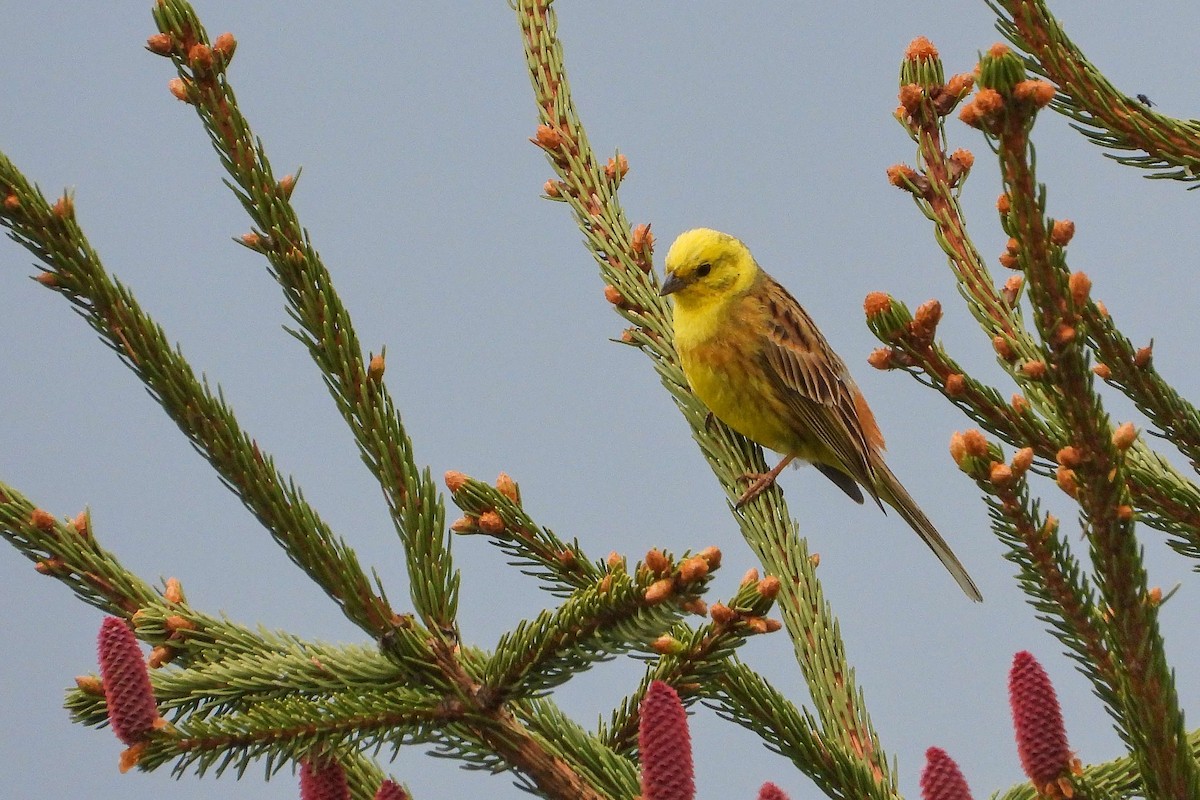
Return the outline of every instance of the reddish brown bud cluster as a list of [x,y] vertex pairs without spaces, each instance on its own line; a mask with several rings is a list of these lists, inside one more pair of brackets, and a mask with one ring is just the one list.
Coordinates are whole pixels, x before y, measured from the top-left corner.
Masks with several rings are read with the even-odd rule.
[[143,740],[157,727],[159,718],[147,668],[136,638],[125,621],[116,617],[108,617],[102,622],[98,639],[98,657],[110,724],[116,736],[125,744],[132,746]]
[[1006,193],[998,196],[996,204],[997,211],[1002,215],[1007,215],[1011,210],[1011,199]]
[[1045,362],[1040,360],[1024,362],[1021,366],[1022,373],[1027,377],[1034,380],[1040,380],[1045,377],[1047,369]]
[[966,381],[965,376],[959,373],[952,373],[946,377],[944,384],[944,390],[946,394],[951,397],[958,397],[964,394],[966,390]]
[[939,57],[938,51],[931,41],[927,38],[923,36],[918,36],[910,41],[904,53],[904,59],[910,61],[931,60]]
[[374,796],[374,800],[410,800],[410,795],[401,787],[393,781],[389,780],[383,781]]
[[1097,363],[1092,368],[1092,372],[1103,380],[1107,381],[1111,379],[1111,370],[1106,363]]
[[1027,472],[1032,463],[1034,452],[1031,447],[1026,447],[1017,451],[1014,455],[1011,464],[1011,469],[1015,477],[1019,477]]
[[1011,362],[1016,358],[1016,354],[1007,338],[998,334],[993,339],[993,347],[998,356],[1003,360],[1007,362]]
[[979,90],[968,104],[964,106],[959,115],[960,120],[971,127],[984,128],[1004,107],[1003,97],[995,89],[985,88]]
[[480,514],[477,521],[477,526],[479,530],[487,534],[496,535],[503,533],[506,528],[505,524],[501,516],[495,510],[489,510]]
[[1134,365],[1140,369],[1148,366],[1152,359],[1153,341],[1150,344],[1137,350],[1134,359]]
[[1071,767],[1071,755],[1057,697],[1048,676],[1032,654],[1023,650],[1015,655],[1009,678],[1009,695],[1018,750],[1023,770],[1040,793],[1057,782]]
[[893,357],[895,351],[891,348],[877,348],[870,353],[866,361],[873,367],[880,370],[890,370],[895,366]]
[[757,800],[789,800],[788,796],[776,785],[770,782],[766,782],[759,789]]
[[56,520],[54,516],[48,512],[40,508],[36,508],[31,512],[30,519],[30,523],[36,528],[44,532],[50,533],[54,531],[56,524]]
[[172,95],[182,102],[189,103],[193,102],[189,90],[189,84],[181,78],[176,78],[168,81],[168,88]]
[[1009,238],[1006,244],[1006,251],[998,259],[1000,264],[1006,268],[1015,270],[1020,268],[1019,258],[1020,244],[1015,238]]
[[196,43],[188,52],[188,61],[193,70],[200,72],[208,70],[213,66],[214,60],[213,51],[208,45],[201,43]]
[[306,759],[301,762],[300,779],[300,792],[301,800],[350,800],[351,795],[344,769],[337,760],[327,759],[316,760]]
[[668,684],[656,680],[651,683],[639,709],[639,732],[638,741],[641,770],[641,789],[643,800],[682,800],[695,797],[695,787],[691,745],[686,713],[677,692]]
[[1123,451],[1128,449],[1135,442],[1137,435],[1136,427],[1130,422],[1126,422],[1119,426],[1114,432],[1112,436],[1112,442],[1117,449]]
[[930,183],[927,177],[905,164],[895,164],[887,168],[887,176],[890,184],[920,197],[926,196],[930,190]]
[[926,764],[921,774],[920,783],[923,800],[973,800],[969,788],[956,762],[943,749],[932,747],[926,751]]
[[562,189],[566,186],[562,182],[552,179],[548,179],[543,186],[543,193],[548,197],[552,199],[562,199]]
[[1028,401],[1021,393],[1014,393],[1010,399],[1010,403],[1014,411],[1019,414],[1023,414],[1029,410],[1030,406]]
[[650,272],[652,268],[652,260],[655,237],[651,232],[651,225],[647,223],[635,225],[632,231],[631,242],[631,247],[635,261],[644,272]]

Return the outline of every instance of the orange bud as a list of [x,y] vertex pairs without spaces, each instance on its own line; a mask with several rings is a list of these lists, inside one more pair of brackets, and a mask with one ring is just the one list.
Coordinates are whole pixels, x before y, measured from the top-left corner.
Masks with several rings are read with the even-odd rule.
[[242,235],[240,238],[241,243],[252,249],[260,249],[263,243],[262,237],[257,232],[249,232]]
[[4,208],[12,213],[20,208],[20,199],[14,194],[9,193],[4,197]]
[[949,450],[953,460],[957,465],[962,466],[964,460],[967,454],[966,449],[965,438],[961,432],[954,432],[951,437],[949,445]]
[[1027,361],[1021,367],[1021,371],[1025,376],[1035,380],[1041,380],[1045,375],[1047,370],[1045,362],[1039,360],[1034,361]]
[[458,492],[467,484],[469,477],[463,473],[455,471],[447,471],[444,476],[445,483],[448,489],[452,494]]
[[1136,438],[1137,432],[1134,426],[1131,422],[1126,422],[1119,426],[1114,432],[1112,436],[1112,442],[1117,449],[1122,451],[1126,450],[1132,445]]
[[610,572],[611,571],[615,571],[619,569],[623,569],[625,565],[625,561],[624,557],[615,551],[611,551],[606,560],[606,564]]
[[1141,348],[1136,351],[1134,361],[1134,365],[1139,368],[1144,368],[1150,364],[1152,356],[1153,341],[1149,345]]
[[654,242],[654,237],[650,229],[652,225],[645,223],[633,227],[631,243],[632,247],[635,251],[648,251],[653,248]]
[[671,571],[672,565],[669,559],[659,549],[652,549],[645,555],[644,562],[647,568],[653,573],[657,575],[665,575]]
[[1072,326],[1062,322],[1056,329],[1053,335],[1054,343],[1060,346],[1065,346],[1074,340],[1076,336],[1076,329]]
[[185,597],[179,578],[171,577],[166,580],[163,595],[165,600],[170,603],[176,604],[185,602]]
[[607,301],[616,306],[623,307],[626,303],[625,299],[618,289],[611,285],[606,285],[604,288],[604,296]]
[[765,633],[769,633],[777,631],[782,628],[782,623],[778,620],[771,618],[763,618],[765,625]]
[[651,648],[661,655],[668,655],[682,652],[683,648],[683,644],[670,635],[665,634],[655,639],[651,644]]
[[89,512],[86,509],[78,514],[73,519],[71,524],[77,534],[86,539],[90,538],[91,533],[90,518]]
[[888,370],[892,368],[893,364],[893,352],[892,348],[877,348],[871,352],[867,360],[870,365],[879,370]]
[[54,516],[45,510],[39,508],[32,511],[30,517],[30,521],[33,526],[44,532],[54,532],[56,521]]
[[915,312],[911,325],[912,333],[919,339],[927,340],[932,339],[942,315],[942,309],[939,301],[934,298],[920,305]]
[[968,149],[960,148],[954,151],[950,157],[950,161],[964,170],[968,170],[973,166],[974,160],[973,154]]
[[699,556],[693,556],[680,563],[679,568],[679,575],[681,580],[686,583],[691,583],[700,580],[708,574],[709,568],[707,561]]
[[967,95],[973,87],[974,83],[974,76],[969,73],[960,73],[951,77],[946,83],[945,88],[947,93],[957,99],[961,99]]
[[989,479],[994,485],[1001,486],[1009,484],[1013,478],[1013,471],[1009,466],[999,462],[994,462],[989,469]]
[[871,292],[866,297],[864,301],[864,310],[868,319],[873,318],[891,309],[891,297],[887,294],[883,292]]
[[182,102],[191,102],[188,90],[188,84],[182,79],[176,78],[168,81],[168,88],[172,95]]
[[1082,454],[1078,448],[1069,445],[1060,449],[1056,455],[1056,461],[1064,467],[1073,468],[1079,465],[1082,461]]
[[1029,410],[1030,407],[1027,399],[1021,393],[1014,393],[1010,399],[1010,403],[1015,412],[1022,414]]
[[996,207],[998,212],[1003,215],[1007,215],[1011,209],[1011,199],[1006,193],[1001,195],[997,198]]
[[759,573],[756,568],[751,568],[746,571],[741,580],[739,585],[743,587],[753,583],[757,583],[760,579]]
[[936,48],[929,39],[923,36],[916,36],[908,45],[905,51],[904,56],[905,60],[912,61],[917,61],[925,59],[933,59],[938,58],[938,52]]
[[497,491],[518,505],[520,504],[520,497],[519,488],[515,481],[504,471],[498,474],[495,484]]
[[998,256],[998,263],[1005,268],[1015,270],[1020,269],[1020,265],[1018,257],[1012,254],[1007,252]]
[[577,565],[578,561],[576,553],[569,549],[562,549],[555,556],[556,561],[564,568],[569,569],[573,568]]
[[980,125],[980,112],[976,105],[972,102],[967,104],[960,110],[959,115],[960,121],[969,126],[978,128]]
[[73,200],[70,195],[64,194],[54,205],[51,210],[54,215],[60,219],[66,219],[73,216],[74,211]]
[[1010,361],[1014,359],[1016,355],[1013,350],[1008,340],[1003,336],[998,335],[993,338],[993,346],[997,354],[1005,361]]
[[944,387],[945,392],[948,396],[955,397],[960,396],[966,391],[966,383],[965,378],[962,374],[956,373],[948,375],[945,380]]
[[279,180],[278,185],[279,188],[285,198],[289,198],[292,196],[297,180],[295,176],[290,173]]
[[1014,88],[1013,93],[1015,98],[1024,102],[1031,102],[1036,108],[1043,108],[1052,101],[1057,91],[1053,84],[1043,80],[1026,80],[1018,83]]
[[1163,593],[1160,587],[1153,587],[1148,590],[1147,600],[1150,605],[1156,606],[1161,604],[1163,597]]
[[1129,521],[1133,519],[1134,515],[1134,511],[1132,507],[1128,505],[1119,505],[1116,510],[1117,517],[1122,521]]
[[1097,310],[1101,316],[1106,319],[1110,316],[1107,308],[1103,301],[1097,300],[1095,303]]
[[212,50],[208,45],[201,43],[197,43],[188,51],[188,59],[190,64],[194,70],[205,70],[211,68],[213,61],[213,54]]
[[383,376],[386,368],[385,358],[383,354],[375,354],[370,359],[367,371],[367,379],[374,383],[379,383]]
[[988,55],[994,58],[998,58],[1008,54],[1010,52],[1010,48],[1006,44],[997,42],[990,47],[988,51]]
[[1017,451],[1014,455],[1011,464],[1012,473],[1018,477],[1026,472],[1031,465],[1035,453],[1031,447],[1026,447]]
[[962,433],[965,450],[968,455],[978,458],[986,455],[989,451],[988,442],[981,432],[976,429],[970,429]]
[[815,568],[819,567],[821,559],[819,553],[814,553],[810,555],[809,560],[811,567],[815,569]]
[[722,559],[722,552],[717,546],[709,546],[702,550],[698,555],[706,561],[710,569],[714,570],[720,567]]
[[768,627],[764,618],[760,617],[748,617],[743,621],[748,629],[755,634],[764,634],[768,632]]
[[561,197],[561,188],[562,184],[558,181],[551,179],[546,181],[543,187],[543,193],[547,196],[553,198],[557,198]]
[[1074,470],[1061,465],[1056,472],[1056,482],[1060,489],[1070,496],[1077,497],[1078,488]]
[[982,116],[987,116],[1002,109],[1004,104],[1003,97],[995,90],[988,88],[978,90],[972,103],[977,109]]
[[104,696],[104,690],[102,681],[98,677],[91,675],[84,675],[75,677],[75,682],[78,688],[86,694],[93,696]]
[[467,533],[472,532],[478,529],[478,519],[468,515],[459,518],[450,524],[450,530],[457,533]]
[[171,36],[165,33],[159,33],[149,37],[146,41],[146,49],[155,54],[163,56],[169,56],[173,48],[173,44]]
[[159,645],[152,648],[151,652],[147,660],[147,666],[152,669],[159,668],[169,663],[178,654],[175,648],[165,645]]
[[629,172],[629,165],[628,160],[624,154],[619,154],[614,158],[609,158],[604,171],[607,177],[611,180],[620,180]]
[[164,624],[167,629],[172,632],[196,630],[197,626],[191,621],[180,615],[170,615],[164,620]]
[[887,176],[890,184],[902,189],[909,190],[915,187],[922,190],[927,184],[926,180],[912,168],[904,164],[896,164],[887,168]]
[[1066,246],[1071,240],[1075,232],[1075,224],[1069,220],[1056,220],[1052,226],[1050,237],[1052,242],[1056,245],[1062,247]]
[[692,614],[703,617],[707,615],[708,611],[707,604],[699,598],[694,598],[680,605],[682,608]]
[[709,614],[715,623],[722,624],[728,624],[737,618],[738,614],[722,603],[718,602],[710,605]]
[[778,578],[774,576],[767,576],[758,582],[756,589],[758,594],[765,599],[771,600],[777,596],[781,588],[781,584]]
[[226,63],[232,58],[237,46],[237,41],[231,32],[225,32],[218,36],[213,45],[213,49]]
[[530,141],[547,150],[557,150],[563,145],[564,137],[561,130],[545,125],[539,125],[536,131],[535,137]]
[[1092,372],[1103,380],[1109,380],[1111,377],[1111,369],[1105,363],[1097,363],[1092,368]]
[[1024,279],[1022,275],[1017,274],[1009,277],[1005,283],[1002,292],[1004,299],[1008,305],[1013,306],[1016,304],[1018,295],[1024,283]]
[[916,84],[906,84],[901,86],[898,95],[900,104],[910,116],[918,110],[925,95],[921,87]]
[[646,603],[650,605],[655,605],[664,601],[670,597],[674,592],[674,581],[669,578],[664,578],[652,584],[646,590],[643,596]]
[[501,533],[506,529],[503,521],[499,514],[494,511],[486,511],[479,515],[478,524],[479,529],[486,533],[495,535]]

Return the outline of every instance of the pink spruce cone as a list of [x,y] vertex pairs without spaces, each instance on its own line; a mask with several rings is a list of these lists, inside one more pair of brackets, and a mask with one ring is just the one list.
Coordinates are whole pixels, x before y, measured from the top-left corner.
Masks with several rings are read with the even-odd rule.
[[401,787],[393,781],[389,780],[384,780],[374,796],[374,800],[410,800],[410,795]]
[[323,760],[315,761],[305,760],[301,762],[300,781],[300,792],[301,800],[350,800],[350,792],[343,767],[336,760]]
[[760,787],[758,795],[758,800],[789,800],[788,796],[776,785],[770,782],[766,782]]
[[652,681],[640,707],[639,738],[642,796],[644,800],[694,800],[695,790],[692,754],[686,713],[676,691],[664,682]]
[[1018,750],[1023,770],[1039,790],[1054,782],[1070,768],[1071,756],[1060,708],[1054,689],[1045,671],[1031,653],[1022,650],[1015,655],[1009,678],[1010,701]]
[[110,723],[115,734],[124,743],[131,746],[143,740],[154,728],[159,718],[156,703],[143,654],[134,634],[125,621],[117,617],[106,617],[102,623],[98,637],[98,657]]
[[969,788],[956,762],[942,748],[930,747],[926,752],[926,764],[921,776],[920,783],[923,800],[973,800]]

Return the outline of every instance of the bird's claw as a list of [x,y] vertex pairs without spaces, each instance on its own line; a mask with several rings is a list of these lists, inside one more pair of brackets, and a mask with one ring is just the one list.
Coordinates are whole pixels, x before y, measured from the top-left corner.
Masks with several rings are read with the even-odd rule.
[[746,482],[750,484],[734,504],[735,509],[740,509],[767,489],[774,484],[776,475],[769,473],[747,473],[736,478],[740,482]]

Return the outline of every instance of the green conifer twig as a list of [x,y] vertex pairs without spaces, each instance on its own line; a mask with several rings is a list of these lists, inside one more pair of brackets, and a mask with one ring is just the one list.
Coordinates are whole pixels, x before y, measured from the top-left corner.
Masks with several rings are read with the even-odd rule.
[[[547,183],[547,196],[567,202],[611,291],[605,293],[620,315],[635,326],[621,338],[649,355],[664,385],[691,426],[694,436],[731,501],[741,493],[736,479],[743,474],[767,469],[760,449],[715,421],[709,425],[706,410],[690,393],[674,354],[669,311],[658,293],[649,256],[652,243],[645,226],[631,232],[615,193],[624,173],[619,157],[602,169],[592,151],[570,95],[554,9],[544,0],[521,0],[515,5],[541,124],[533,141],[545,151],[558,177]],[[780,604],[782,615],[823,725],[823,733],[857,755],[887,786],[890,767],[853,679],[830,608],[811,569],[806,545],[796,532],[778,489],[772,489],[734,517],[768,573],[779,578],[783,586]]]

